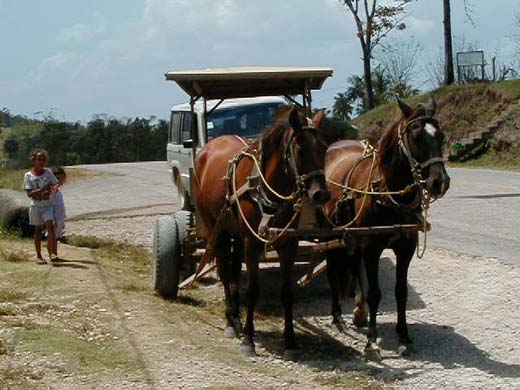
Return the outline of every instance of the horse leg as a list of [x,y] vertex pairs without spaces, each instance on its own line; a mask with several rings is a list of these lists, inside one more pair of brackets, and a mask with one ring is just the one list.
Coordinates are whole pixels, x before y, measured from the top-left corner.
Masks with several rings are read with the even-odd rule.
[[256,355],[254,340],[254,335],[255,331],[254,326],[254,312],[260,291],[258,280],[259,258],[262,251],[262,245],[257,242],[256,239],[247,236],[244,240],[244,249],[246,257],[246,262],[248,278],[248,283],[246,295],[247,303],[247,312],[243,338],[240,347],[240,352],[243,356],[250,357]]
[[397,309],[397,321],[396,330],[399,340],[399,345],[398,350],[399,354],[405,356],[414,352],[413,341],[409,336],[408,331],[406,316],[407,299],[408,295],[407,281],[408,269],[416,247],[416,239],[402,239],[394,248],[394,252],[396,256],[396,277],[395,294]]
[[377,313],[381,297],[381,292],[379,286],[378,275],[379,265],[379,261],[381,250],[371,250],[370,242],[364,254],[365,265],[368,283],[368,288],[367,299],[370,313],[368,335],[367,333],[368,341],[365,349],[366,357],[371,360],[381,361],[382,357],[379,346],[377,344],[377,339],[378,335],[377,330]]
[[231,251],[231,241],[230,236],[223,231],[219,236],[217,241],[218,243],[215,248],[215,254],[219,276],[224,288],[226,308],[225,313],[226,323],[226,327],[224,331],[224,336],[230,338],[239,337],[240,330],[236,325],[236,319],[240,323],[238,308],[233,302],[231,290],[232,266],[233,261]]
[[341,305],[340,307],[339,299],[341,288],[340,281],[338,276],[340,269],[341,256],[344,252],[336,248],[336,250],[330,250],[326,252],[327,270],[327,277],[329,282],[331,297],[331,307],[332,323],[340,332],[344,332],[347,328],[342,316]]
[[364,263],[360,250],[357,250],[352,264],[353,266],[353,281],[355,284],[355,307],[353,313],[353,323],[357,328],[366,327],[368,324],[368,313],[369,311],[367,302],[367,298],[365,294],[366,274]]
[[239,310],[240,304],[240,279],[242,267],[243,252],[243,240],[235,237],[232,247],[232,254],[231,277],[230,286],[231,300],[233,311],[232,319],[236,337],[239,337],[242,332],[242,325],[240,321],[240,314]]
[[282,276],[281,298],[284,309],[284,338],[285,342],[284,359],[294,361],[298,359],[299,351],[295,337],[293,323],[293,302],[292,279],[292,272],[294,264],[294,258],[296,254],[298,246],[298,241],[294,240],[286,241],[285,245],[276,247],[279,257]]

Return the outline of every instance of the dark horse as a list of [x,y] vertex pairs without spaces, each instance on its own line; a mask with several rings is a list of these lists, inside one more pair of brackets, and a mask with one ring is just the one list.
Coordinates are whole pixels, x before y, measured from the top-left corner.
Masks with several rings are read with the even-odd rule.
[[[259,261],[264,249],[263,237],[257,234],[264,227],[295,227],[298,221],[295,217],[295,204],[306,198],[312,207],[323,206],[330,198],[323,171],[326,148],[318,129],[325,115],[322,111],[317,113],[310,128],[306,120],[294,108],[285,116],[288,120],[277,122],[263,132],[255,142],[248,143],[236,136],[222,136],[209,141],[198,154],[194,164],[196,176],[193,185],[197,207],[210,236],[216,234],[215,254],[219,275],[224,287],[227,325],[225,333],[227,337],[239,336],[242,331],[239,310],[239,283],[242,257],[245,253],[248,277],[247,294],[247,314],[240,351],[243,355],[250,356],[255,355],[253,315],[260,289],[258,278]],[[279,256],[282,277],[281,298],[285,313],[285,357],[291,359],[296,358],[297,345],[293,329],[291,273],[298,243],[296,239],[288,239],[282,236],[272,244]],[[273,215],[268,224],[261,223],[266,214]]]
[[[362,143],[354,141],[340,141],[331,145],[326,156],[325,169],[327,180],[335,184],[330,184],[332,198],[325,208],[334,224],[363,227],[405,224],[423,224],[422,209],[425,197],[440,198],[448,191],[450,179],[445,169],[442,149],[444,134],[435,117],[436,102],[431,98],[427,105],[419,104],[414,110],[399,100],[399,106],[402,112],[401,118],[385,131],[372,153]],[[348,290],[352,295],[355,289],[346,287],[347,276],[354,276],[353,280],[357,283],[356,306],[353,319],[354,325],[361,326],[366,324],[367,316],[360,269],[365,265],[368,282],[367,300],[370,314],[367,353],[373,353],[371,358],[380,359],[380,352],[376,342],[377,336],[376,316],[381,297],[378,281],[378,270],[380,255],[385,248],[391,248],[396,256],[396,277],[395,294],[397,306],[397,324],[396,329],[399,339],[399,352],[404,354],[412,351],[412,341],[409,336],[406,320],[407,288],[407,271],[418,241],[418,232],[406,232],[346,239],[347,248],[327,252],[327,265],[329,281],[331,286],[333,322],[340,328],[344,327],[338,296]],[[372,194],[364,195],[363,190],[370,190]],[[351,188],[361,190],[357,192]]]

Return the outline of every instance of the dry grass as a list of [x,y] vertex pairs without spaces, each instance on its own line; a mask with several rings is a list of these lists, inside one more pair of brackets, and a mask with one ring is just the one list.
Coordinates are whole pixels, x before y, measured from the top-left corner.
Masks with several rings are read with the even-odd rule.
[[[505,110],[520,96],[520,79],[493,84],[480,84],[445,87],[431,93],[439,102],[437,116],[444,128],[446,135],[446,148],[453,141],[462,139],[472,132],[486,125]],[[520,170],[520,120],[518,116],[512,115],[499,129],[489,144],[490,150],[477,159],[462,163],[452,164],[455,166],[492,168],[514,170]],[[399,118],[400,112],[396,103],[391,103],[377,108],[355,119],[353,123],[360,128],[360,137],[369,139],[373,143],[377,142],[381,134],[388,126]],[[429,96],[425,95],[411,98],[406,102],[412,106],[420,102],[425,102]]]
[[[0,189],[10,189],[18,191],[23,191],[23,180],[25,172],[27,172],[27,169],[15,170],[0,168]],[[73,183],[77,181],[86,180],[95,176],[99,176],[101,174],[97,172],[92,170],[74,168],[66,168],[67,176],[67,183],[69,184]]]

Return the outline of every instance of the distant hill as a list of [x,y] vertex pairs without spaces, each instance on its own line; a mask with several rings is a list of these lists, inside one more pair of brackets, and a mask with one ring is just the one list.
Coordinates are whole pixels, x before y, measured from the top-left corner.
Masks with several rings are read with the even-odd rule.
[[[445,87],[430,93],[436,98],[438,105],[437,117],[443,127],[446,134],[447,150],[452,142],[464,139],[477,130],[493,123],[505,113],[511,113],[499,125],[487,144],[486,152],[476,160],[468,163],[474,165],[480,165],[520,170],[520,110],[511,110],[520,100],[520,79],[498,83],[487,83]],[[398,119],[400,112],[396,103],[391,103],[379,107],[353,120],[354,124],[359,128],[361,138],[367,138],[374,144],[385,129],[392,123]],[[430,94],[413,97],[406,102],[410,105],[414,105],[420,102],[426,102]]]

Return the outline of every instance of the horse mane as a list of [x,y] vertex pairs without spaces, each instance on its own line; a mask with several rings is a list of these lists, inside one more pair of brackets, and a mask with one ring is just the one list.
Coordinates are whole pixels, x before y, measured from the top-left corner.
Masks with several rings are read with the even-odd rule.
[[260,153],[260,165],[264,168],[265,159],[266,155],[270,155],[278,145],[281,145],[286,131],[290,126],[289,122],[284,120],[280,120],[282,121],[277,121],[264,129],[264,130],[258,137],[249,147],[255,149]]
[[391,126],[383,133],[378,143],[379,161],[379,168],[384,177],[388,177],[389,173],[393,172],[399,162],[400,151],[398,149],[398,132],[402,130],[401,126],[404,126],[406,122],[414,119],[420,116],[427,115],[428,113],[428,108],[420,102],[413,111],[412,115],[408,119],[403,115]]
[[382,174],[386,177],[395,163],[395,158],[397,157],[395,152],[398,145],[398,131],[400,131],[401,123],[405,120],[403,115],[400,119],[384,132],[380,139],[378,143],[378,162],[379,168]]

